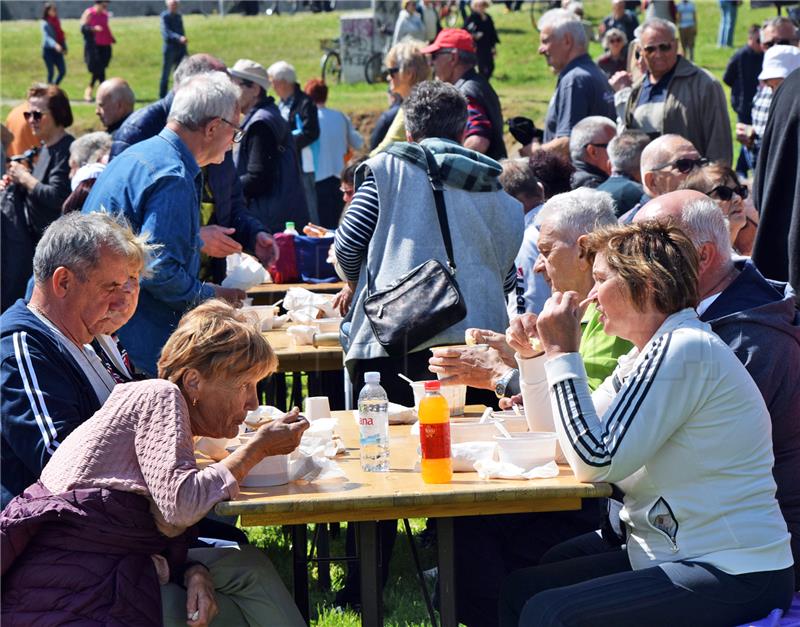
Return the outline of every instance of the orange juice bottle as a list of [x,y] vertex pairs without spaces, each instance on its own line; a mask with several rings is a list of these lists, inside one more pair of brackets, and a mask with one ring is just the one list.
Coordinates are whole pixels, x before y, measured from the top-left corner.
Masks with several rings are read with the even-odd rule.
[[449,409],[446,401],[439,392],[440,388],[440,381],[425,381],[425,395],[420,402],[419,409],[420,439],[422,455],[421,470],[423,481],[427,483],[449,483],[452,479],[452,466],[450,432]]

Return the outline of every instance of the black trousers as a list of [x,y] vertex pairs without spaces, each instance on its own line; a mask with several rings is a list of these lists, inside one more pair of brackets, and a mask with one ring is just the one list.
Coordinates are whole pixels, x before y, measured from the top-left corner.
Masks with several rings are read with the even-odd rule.
[[728,627],[764,618],[774,609],[787,609],[792,599],[795,573],[791,567],[782,570],[730,575],[708,564],[684,561],[663,563],[659,566],[633,571],[625,549],[610,550],[589,537],[576,539],[581,545],[576,551],[555,549],[563,553],[591,551],[593,542],[600,552],[517,571],[504,581],[500,599],[500,625],[504,627],[554,627],[604,625],[619,627],[698,625],[706,627]]
[[319,225],[329,229],[335,229],[338,225],[341,214],[344,207],[344,202],[340,188],[340,179],[336,177],[330,177],[315,183],[316,194],[317,198],[317,208],[319,219]]
[[90,60],[88,67],[91,77],[90,84],[93,88],[96,82],[101,83],[106,80],[106,69],[110,63],[112,55],[112,48],[110,45],[106,46],[95,45],[90,54]]

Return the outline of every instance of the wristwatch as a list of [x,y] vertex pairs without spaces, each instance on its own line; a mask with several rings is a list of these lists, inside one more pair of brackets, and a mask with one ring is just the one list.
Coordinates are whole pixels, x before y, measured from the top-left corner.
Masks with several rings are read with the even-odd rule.
[[494,390],[496,395],[498,399],[503,398],[506,394],[506,389],[509,383],[515,375],[515,369],[509,369],[497,382]]

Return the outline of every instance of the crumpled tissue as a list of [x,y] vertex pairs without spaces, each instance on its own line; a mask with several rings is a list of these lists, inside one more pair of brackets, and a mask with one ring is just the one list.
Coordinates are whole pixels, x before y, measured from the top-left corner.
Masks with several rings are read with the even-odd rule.
[[314,336],[318,330],[316,326],[306,325],[291,325],[286,329],[286,333],[290,336],[296,346],[309,345],[313,345]]
[[336,317],[337,313],[332,304],[334,296],[327,294],[321,294],[312,292],[303,288],[289,288],[283,302],[283,306],[290,314],[293,321],[304,323],[309,323],[321,317]]
[[269,276],[266,270],[256,258],[244,253],[235,253],[226,257],[226,275],[221,284],[222,287],[246,290],[267,281]]
[[541,466],[527,470],[513,464],[500,462],[493,460],[482,460],[475,463],[475,469],[481,479],[521,479],[551,478],[558,476],[559,470],[555,461],[551,461]]

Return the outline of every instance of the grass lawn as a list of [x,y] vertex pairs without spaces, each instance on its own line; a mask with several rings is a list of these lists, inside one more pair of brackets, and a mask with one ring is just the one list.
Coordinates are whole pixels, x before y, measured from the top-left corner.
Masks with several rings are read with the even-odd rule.
[[[319,74],[319,39],[337,37],[339,13],[299,13],[295,15],[244,17],[240,15],[218,16],[187,15],[184,19],[191,51],[207,51],[232,64],[239,58],[251,58],[267,66],[276,60],[285,59],[295,64],[301,83]],[[491,10],[501,37],[493,83],[500,96],[506,117],[525,114],[541,125],[556,80],[536,51],[538,38],[532,28],[527,10],[506,14],[500,4]],[[117,41],[107,76],[120,75],[129,81],[142,104],[156,99],[161,67],[161,44],[157,17],[113,19],[112,25]],[[4,99],[0,111],[4,118],[9,108],[9,101],[22,99],[30,83],[45,76],[40,51],[40,33],[38,23],[31,21],[3,22],[0,37],[0,98]],[[330,106],[341,109],[352,115],[357,126],[364,131],[371,127],[371,120],[386,106],[385,85],[340,85],[331,90]],[[714,42],[719,21],[718,3],[708,0],[700,0],[697,4],[699,27],[695,61],[720,77],[732,51],[717,48]],[[74,100],[81,98],[88,76],[82,58],[82,41],[77,20],[65,20],[63,24],[70,50],[67,59],[67,75],[61,85]],[[747,2],[740,7],[735,42],[744,44],[748,25],[775,14],[773,9],[751,10]],[[76,103],[74,133],[101,129],[92,104]],[[590,0],[585,3],[586,17],[596,24],[607,12],[609,2]],[[594,58],[600,54],[600,44],[593,43],[590,52]]]
[[[292,16],[246,18],[235,14],[227,17],[191,15],[184,18],[192,52],[207,51],[231,64],[245,56],[266,65],[283,58],[294,64],[302,82],[319,74],[319,40],[338,36],[338,13],[302,13]],[[556,80],[536,51],[538,40],[526,11],[505,14],[502,5],[491,9],[501,38],[493,83],[500,96],[506,117],[525,114],[541,125]],[[157,17],[114,19],[111,24],[118,42],[108,75],[127,78],[142,104],[156,99],[161,67],[161,44]],[[0,34],[0,113],[4,119],[12,101],[22,99],[30,82],[44,78],[44,68],[40,53],[40,31],[36,21],[3,22]],[[398,538],[385,597],[387,625],[423,625],[429,623],[415,576],[407,542],[402,531]],[[340,85],[332,88],[329,105],[350,113],[358,127],[366,132],[376,114],[385,108],[385,85]],[[732,51],[714,46],[719,19],[718,3],[710,0],[698,0],[699,31],[695,61],[720,78]],[[88,76],[82,61],[82,41],[77,20],[66,20],[63,24],[71,49],[67,58],[68,72],[62,86],[73,99],[80,99]],[[320,590],[315,566],[310,580],[313,624],[323,626],[360,625],[359,616],[352,612],[339,613],[332,610],[333,592]],[[291,557],[288,540],[279,528],[257,528],[249,531],[253,543],[266,548],[287,583],[291,586]],[[735,40],[738,45],[745,43],[747,26],[775,14],[773,9],[750,10],[748,2],[740,7]],[[91,104],[75,103],[73,135],[101,128]],[[607,12],[610,2],[591,0],[585,3],[586,17],[596,24]],[[331,567],[334,590],[341,586],[344,568],[336,563]],[[432,550],[422,550],[423,568],[430,568],[436,562]],[[344,554],[344,531],[333,543],[332,554]],[[600,45],[593,43],[590,52],[595,59],[600,53]],[[416,534],[423,528],[423,520],[412,521]]]

